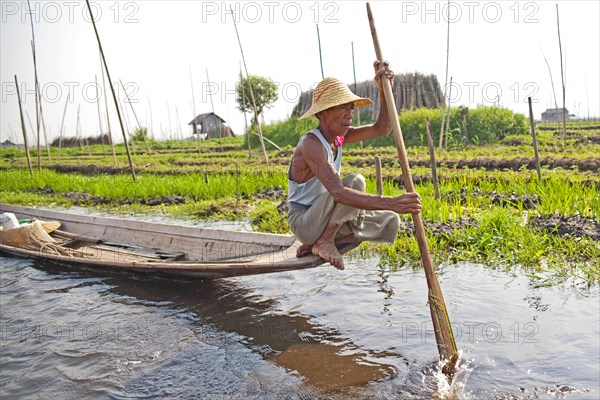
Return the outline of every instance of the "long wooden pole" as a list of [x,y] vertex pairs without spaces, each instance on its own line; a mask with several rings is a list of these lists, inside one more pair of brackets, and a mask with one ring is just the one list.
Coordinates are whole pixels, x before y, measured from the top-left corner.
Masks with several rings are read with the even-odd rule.
[[20,114],[20,118],[22,130],[27,161],[29,170],[32,177],[34,177],[28,145],[25,125],[22,108],[21,101],[17,77],[15,74],[15,86],[16,88],[19,107]]
[[110,123],[109,111],[108,106],[108,99],[107,101],[108,95],[106,89],[106,85],[103,65],[102,64],[102,56],[100,53],[100,63],[102,76],[103,88],[104,100],[106,112],[106,117],[109,141],[110,143],[113,160],[113,163],[116,168],[117,164],[117,161],[115,149],[114,142],[112,138],[112,131]]
[[539,155],[538,151],[536,133],[535,128],[535,124],[533,114],[531,97],[528,97],[528,102],[530,122],[532,139],[533,146],[535,159],[535,164],[539,180],[541,181],[542,179],[539,160]]
[[320,34],[318,24],[316,24],[317,35],[318,41],[318,45],[320,61],[320,65],[322,77],[323,80],[324,78],[324,74],[323,63],[321,47]]
[[127,155],[131,173],[134,181],[137,180],[131,156],[129,149],[128,142],[123,123],[119,106],[111,77],[109,71],[104,53],[102,47],[98,32],[96,27],[95,20],[89,1],[90,0],[86,0],[86,4],[89,12],[92,23],[99,47],[100,52],[102,60],[106,74],[113,97],[119,122],[121,128],[122,134],[124,140],[124,144]]
[[194,133],[198,135],[198,152],[199,156],[200,156],[202,152],[201,147],[201,132],[196,131],[198,130],[197,125],[196,117],[197,119],[195,104],[194,86],[193,83],[191,65],[189,65],[190,82],[192,95],[192,103],[193,119],[194,117],[193,124],[193,135]]
[[[269,160],[264,143],[264,139],[257,109],[255,98],[252,87],[246,63],[242,45],[237,26],[236,22],[234,17],[231,18],[233,22],[240,50],[245,72],[253,108],[254,113],[254,117],[258,132],[259,140],[265,161],[266,164],[269,165]],[[230,8],[230,12],[233,16],[233,12]]]
[[[438,348],[443,364],[442,370],[447,377],[452,378],[458,357],[457,350],[449,318],[439,283],[436,276],[432,260],[429,251],[423,223],[420,213],[412,215],[416,236],[422,259],[429,291],[428,298]],[[397,150],[403,175],[404,183],[407,192],[414,192],[414,188],[407,155],[398,118],[390,80],[382,77],[383,88],[389,115],[391,120]],[[380,46],[370,6],[367,2],[367,12],[376,55],[378,60],[384,60]]]
[[566,99],[565,86],[565,74],[563,68],[563,56],[561,39],[560,30],[559,17],[559,13],[558,4],[556,4],[557,24],[558,38],[560,58],[561,73],[562,91],[563,108],[561,113],[563,118],[562,121],[563,125],[562,130],[563,139],[566,138],[566,107],[565,103]]
[[59,134],[58,153],[57,157],[60,159],[60,153],[61,151],[63,134],[65,117],[66,115],[67,106],[70,100],[70,94],[68,94],[66,99],[62,117],[61,122]]
[[439,180],[438,180],[435,154],[435,150],[431,128],[430,122],[428,118],[425,119],[426,125],[426,131],[428,143],[429,152],[431,168],[432,172],[432,178],[434,186],[435,194],[435,198],[436,200],[440,198]]
[[146,138],[147,134],[147,130],[146,128],[146,133],[143,132],[143,128],[141,124],[133,107],[133,105],[125,87],[124,86],[121,80],[119,80],[119,81],[124,92],[126,96],[127,101],[129,104],[137,124],[139,133],[141,135],[148,155],[151,155],[151,151],[148,144]]
[[29,0],[27,0],[27,4],[29,12],[32,36],[31,45],[32,50],[33,58],[35,85],[35,92],[36,114],[36,127],[37,149],[37,160],[38,170],[41,169],[41,156],[40,133],[40,118],[39,113],[41,112],[40,107],[39,84],[37,72],[37,66],[35,50],[35,40],[33,20],[30,3]]
[[[355,69],[354,48],[353,42],[351,42],[352,56],[353,75],[354,79],[354,92],[356,95],[357,91],[357,86]],[[357,126],[361,125],[360,115],[360,111],[356,111],[357,119]],[[362,150],[363,146],[363,141],[360,141],[360,147]]]
[[[219,143],[221,152],[223,152],[222,135],[222,124],[220,124],[219,127]],[[211,89],[209,93],[210,95],[211,109],[212,113],[216,116],[214,108],[214,105],[212,91]],[[209,69],[205,68],[207,81],[207,85],[210,85],[211,82],[209,77],[208,70]]]

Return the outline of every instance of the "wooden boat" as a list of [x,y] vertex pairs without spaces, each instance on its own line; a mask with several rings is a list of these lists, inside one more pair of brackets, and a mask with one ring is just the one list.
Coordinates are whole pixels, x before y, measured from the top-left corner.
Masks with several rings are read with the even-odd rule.
[[[43,260],[55,263],[82,266],[89,268],[111,269],[202,278],[216,278],[286,271],[317,267],[325,262],[322,258],[312,255],[296,258],[296,250],[299,244],[293,236],[250,232],[239,232],[170,224],[77,214],[40,208],[0,204],[0,213],[10,212],[16,215],[19,220],[32,220],[16,229],[0,230],[0,251],[12,255]],[[339,250],[343,254],[356,246],[347,246]]]

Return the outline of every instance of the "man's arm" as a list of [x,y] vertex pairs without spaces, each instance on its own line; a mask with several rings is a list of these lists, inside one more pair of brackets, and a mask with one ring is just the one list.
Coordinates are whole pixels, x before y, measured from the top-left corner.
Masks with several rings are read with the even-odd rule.
[[382,79],[391,79],[393,82],[393,72],[390,70],[387,62],[383,62],[375,61],[374,66],[376,73],[375,78],[375,82],[379,92],[380,98],[380,109],[377,120],[374,124],[357,127],[351,127],[345,136],[345,142],[358,142],[379,137],[388,135],[392,131],[392,126],[382,85]]
[[302,154],[312,172],[320,181],[332,196],[336,203],[344,204],[358,209],[373,210],[390,210],[400,213],[418,213],[421,209],[420,196],[416,193],[408,193],[394,197],[388,197],[373,195],[355,190],[344,186],[340,178],[337,174],[332,165],[327,162],[327,154],[318,138],[312,135],[308,135],[303,141],[302,148]]

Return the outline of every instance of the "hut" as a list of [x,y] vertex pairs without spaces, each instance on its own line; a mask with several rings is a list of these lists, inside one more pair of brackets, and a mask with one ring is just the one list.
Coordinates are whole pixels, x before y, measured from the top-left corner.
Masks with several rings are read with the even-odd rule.
[[[430,108],[438,108],[444,105],[444,100],[442,91],[436,76],[432,74],[427,75],[416,72],[415,73],[395,74],[393,90],[397,111],[423,107]],[[366,106],[360,108],[361,120],[376,120],[379,111],[380,95],[373,79],[355,84],[349,84],[349,88],[356,94],[361,97],[367,97],[373,99],[373,105]],[[310,107],[312,100],[312,91],[310,90],[301,93],[299,100],[292,112],[292,116],[300,116]]]
[[567,121],[569,118],[573,116],[574,115],[569,114],[568,109],[564,108],[549,108],[551,109],[547,109],[541,114],[542,120],[542,121],[546,122],[547,121],[558,121],[562,120],[563,112],[566,116]]
[[192,127],[192,135],[200,134],[203,138],[210,139],[214,138],[231,137],[235,135],[231,128],[227,125],[226,121],[216,114],[212,112],[200,114],[187,124]]

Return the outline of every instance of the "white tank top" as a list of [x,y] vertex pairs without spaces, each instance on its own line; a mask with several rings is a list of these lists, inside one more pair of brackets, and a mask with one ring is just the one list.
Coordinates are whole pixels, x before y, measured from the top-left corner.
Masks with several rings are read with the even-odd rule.
[[[316,176],[313,177],[304,183],[297,183],[291,179],[291,164],[288,173],[288,202],[307,206],[311,206],[318,196],[327,191],[325,187]],[[328,159],[328,163],[332,165],[338,176],[340,176],[342,152],[342,147],[338,145],[337,154],[335,160],[329,143],[325,139],[318,129],[314,129],[309,132],[316,136],[322,143],[327,153]]]

